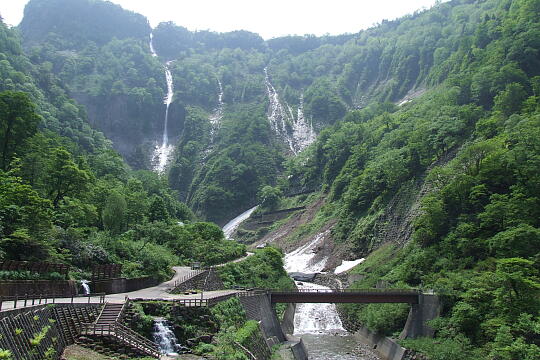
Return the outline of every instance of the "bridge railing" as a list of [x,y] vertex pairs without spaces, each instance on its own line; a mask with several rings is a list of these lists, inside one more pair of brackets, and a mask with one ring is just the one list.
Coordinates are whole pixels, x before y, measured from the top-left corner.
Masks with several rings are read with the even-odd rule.
[[263,294],[282,293],[280,294],[295,293],[350,293],[361,294],[363,293],[368,294],[379,293],[384,294],[407,295],[417,295],[422,293],[422,291],[417,289],[382,289],[378,288],[362,289],[318,289],[314,288],[292,289],[246,289],[242,288],[236,290],[242,290],[237,293],[238,296],[247,296]]
[[269,293],[348,293],[363,294],[361,293],[369,294],[378,293],[385,294],[408,295],[417,295],[422,293],[422,291],[417,289],[393,289],[389,288],[383,289],[378,288],[362,289],[328,289],[304,288],[302,289],[269,289],[263,290]]
[[[91,294],[74,295],[69,298],[62,294],[32,295],[24,294],[26,295],[12,296],[0,296],[0,312],[4,308],[5,311],[8,305],[10,309],[21,308],[44,304],[67,303],[75,303],[77,299],[87,298],[87,303],[91,303],[92,298],[97,298],[97,302],[101,304],[105,303],[105,293],[93,293]],[[78,300],[77,303],[81,303]]]

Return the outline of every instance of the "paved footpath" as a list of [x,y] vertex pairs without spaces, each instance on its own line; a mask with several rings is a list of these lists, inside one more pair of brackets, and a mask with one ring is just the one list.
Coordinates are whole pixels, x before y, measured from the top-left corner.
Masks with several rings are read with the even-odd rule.
[[[226,295],[237,293],[237,290],[228,290],[206,291],[201,293],[188,295],[180,294],[172,294],[168,292],[174,288],[175,282],[179,281],[192,271],[190,267],[182,266],[173,267],[175,274],[171,280],[162,283],[156,286],[126,293],[110,294],[105,296],[105,302],[118,303],[124,302],[126,297],[133,299],[158,300],[210,299]],[[100,296],[90,297],[62,298],[58,298],[54,299],[54,303],[100,303]],[[14,301],[4,301],[2,304],[2,311],[14,309]],[[253,255],[253,253],[248,253],[245,257],[230,261],[235,263],[243,260],[248,257]],[[53,303],[53,298],[49,299],[42,299],[41,304],[48,303]],[[17,302],[17,308],[23,308],[24,299]],[[29,301],[27,307],[30,307],[31,301]],[[39,305],[36,300],[35,306]],[[223,264],[216,266],[223,266]]]

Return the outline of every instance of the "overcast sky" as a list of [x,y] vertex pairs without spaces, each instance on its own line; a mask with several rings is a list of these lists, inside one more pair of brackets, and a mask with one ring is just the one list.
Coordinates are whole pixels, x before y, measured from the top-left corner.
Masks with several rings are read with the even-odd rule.
[[[145,15],[153,27],[164,21],[172,21],[191,30],[211,30],[221,32],[236,30],[247,30],[258,33],[265,39],[292,34],[313,34],[317,35],[351,33],[357,32],[385,19],[390,20],[426,7],[431,7],[436,0],[270,0],[265,1],[255,0],[111,0],[125,8]],[[17,25],[22,20],[24,6],[29,0],[0,0],[0,14],[8,25]]]

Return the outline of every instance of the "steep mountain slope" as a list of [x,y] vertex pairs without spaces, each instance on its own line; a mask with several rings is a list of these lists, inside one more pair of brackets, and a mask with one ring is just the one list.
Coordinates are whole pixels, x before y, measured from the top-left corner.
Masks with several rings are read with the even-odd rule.
[[[244,254],[244,246],[225,240],[220,229],[214,224],[195,222],[195,216],[158,175],[149,171],[131,171],[101,133],[88,124],[84,107],[67,95],[66,87],[54,74],[50,63],[35,65],[22,51],[17,32],[0,23],[0,260],[47,261],[70,264],[74,271],[71,275],[76,279],[88,278],[94,265],[105,263],[123,264],[123,275],[131,277],[146,275],[161,279],[169,276],[170,267],[195,258],[207,264],[221,263]],[[38,275],[29,272],[6,271],[1,273],[2,279],[37,279]],[[59,274],[44,275],[57,280]]]
[[[351,286],[361,288],[380,285],[434,289],[444,298],[443,316],[433,324],[438,338],[409,341],[407,345],[428,354],[431,359],[536,359],[539,353],[540,279],[540,178],[540,42],[540,0],[454,0],[425,11],[351,35],[332,37],[290,37],[266,41],[246,31],[223,34],[190,31],[166,22],[153,31],[153,44],[160,58],[150,53],[150,29],[117,34],[120,40],[105,34],[86,37],[80,31],[91,24],[71,24],[69,28],[56,27],[66,7],[81,7],[90,13],[104,4],[98,1],[49,2],[64,5],[52,12],[46,29],[29,20],[48,2],[32,0],[27,7],[28,21],[21,25],[29,57],[24,56],[13,32],[2,28],[1,88],[28,92],[44,120],[44,126],[73,140],[33,137],[28,151],[6,147],[2,190],[9,194],[18,189],[27,203],[3,196],[0,215],[5,218],[42,219],[52,212],[55,228],[48,222],[3,221],[2,256],[12,257],[29,252],[11,253],[12,244],[36,250],[37,258],[65,258],[58,244],[73,244],[108,259],[122,256],[132,273],[165,268],[168,263],[193,257],[192,248],[200,256],[219,246],[229,258],[243,248],[222,242],[217,228],[207,224],[179,228],[176,221],[191,216],[175,197],[185,200],[201,217],[221,222],[255,203],[259,194],[262,211],[308,204],[307,211],[265,238],[266,242],[278,238],[283,248],[321,236],[327,241],[320,255],[346,256],[350,260],[372,254],[353,271],[363,276]],[[165,89],[164,63],[170,70],[175,83],[171,112],[171,137],[177,144],[166,179],[179,193],[171,192],[157,173],[141,172],[129,177],[102,137],[84,122],[85,110],[67,96],[72,93],[87,107],[91,123],[104,130],[133,165],[150,168],[151,149],[162,134]],[[360,324],[389,335],[398,330],[407,313],[403,306],[351,305],[340,309],[350,327]],[[68,196],[50,190],[49,172],[63,162],[86,191]],[[115,8],[128,30],[140,17]],[[312,195],[284,199],[281,194],[317,190]],[[44,168],[36,160],[41,151],[47,155]],[[249,236],[256,237],[274,229],[263,227]],[[23,174],[17,174],[18,157],[25,164]],[[23,100],[24,115],[32,107]]]
[[[451,1],[437,6],[433,9],[396,20],[353,35],[318,37],[288,37],[264,41],[258,35],[243,31],[222,34],[205,31],[193,32],[170,23],[160,24],[153,32],[154,47],[163,64],[168,61],[173,77],[175,91],[170,112],[169,132],[172,142],[179,141],[169,175],[170,182],[199,214],[215,221],[223,221],[239,208],[246,208],[256,202],[256,193],[264,185],[275,185],[280,168],[279,154],[297,153],[311,143],[319,131],[342,118],[348,110],[368,104],[374,100],[402,102],[443,81],[453,69],[448,64],[448,57],[461,47],[464,38],[473,35],[483,13],[495,6],[490,2]],[[69,86],[70,93],[88,108],[90,121],[112,139],[115,147],[136,167],[151,168],[152,149],[158,144],[162,130],[164,108],[161,102],[166,90],[163,67],[150,53],[149,44],[151,30],[141,16],[101,2],[56,0],[51,2],[33,0],[28,4],[21,28],[27,46],[32,48],[33,60],[38,63],[53,63],[53,69]],[[232,156],[226,140],[240,134],[230,134],[225,122],[243,118],[256,124],[265,117],[269,126],[262,130],[261,137],[249,137],[242,142],[262,145],[268,155],[255,163],[273,163],[270,169],[260,168],[244,158]],[[63,18],[74,12],[86,14],[85,18],[59,26]],[[246,188],[234,179],[247,177],[246,168],[254,175],[253,186]],[[211,164],[232,161],[233,169],[210,169]],[[214,174],[228,176],[227,171],[234,171],[233,181],[216,181]],[[45,10],[50,14],[48,21],[38,24],[34,19]],[[208,207],[209,202],[218,204],[214,210]],[[106,31],[114,25],[115,31]]]
[[[444,300],[443,316],[433,323],[438,337],[404,342],[409,347],[420,350],[433,359],[536,359],[540,351],[538,329],[540,310],[540,221],[540,184],[539,180],[540,138],[540,45],[539,0],[462,2],[452,10],[476,16],[480,21],[456,40],[457,47],[449,49],[445,58],[430,70],[431,75],[444,74],[442,84],[400,108],[390,104],[374,104],[348,113],[342,121],[320,132],[317,142],[287,166],[289,185],[306,188],[323,188],[319,196],[326,198],[325,204],[309,222],[293,228],[288,224],[265,236],[266,242],[278,236],[281,244],[307,242],[332,228],[328,245],[347,261],[371,255],[352,271],[363,278],[351,285],[356,288],[368,288],[380,285],[399,288],[412,287],[436,291]],[[401,330],[408,310],[397,305],[342,305],[341,311],[346,323],[352,328],[362,324],[375,331],[391,334]],[[320,246],[324,256],[325,246]]]

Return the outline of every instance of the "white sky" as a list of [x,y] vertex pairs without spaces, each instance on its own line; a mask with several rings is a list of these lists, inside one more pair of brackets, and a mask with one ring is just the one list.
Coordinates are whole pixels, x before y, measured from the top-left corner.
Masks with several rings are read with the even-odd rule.
[[[255,0],[111,0],[123,7],[146,16],[153,27],[164,21],[172,21],[191,30],[211,30],[221,32],[236,30],[247,30],[258,33],[265,39],[292,34],[313,34],[317,35],[351,33],[357,32],[385,19],[391,20],[424,7],[430,8],[436,1],[432,0],[271,0],[264,1]],[[8,25],[18,25],[22,18],[24,6],[29,0],[0,0],[0,14]]]

